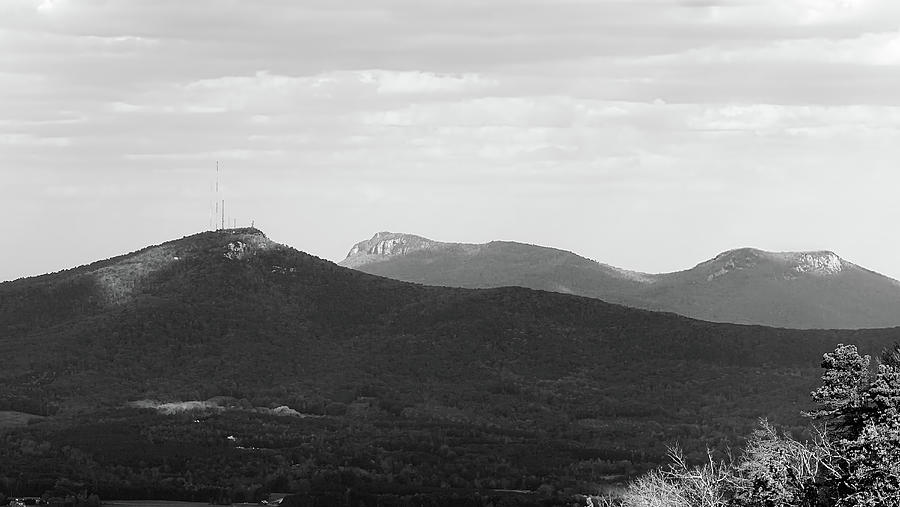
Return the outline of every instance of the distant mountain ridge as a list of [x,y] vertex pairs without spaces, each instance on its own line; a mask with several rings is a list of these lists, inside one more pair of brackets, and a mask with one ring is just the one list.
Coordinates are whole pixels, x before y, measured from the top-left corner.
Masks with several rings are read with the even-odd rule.
[[753,248],[741,248],[727,251],[684,271],[656,274],[636,272],[597,262],[563,250],[512,242],[495,241],[483,244],[444,243],[409,234],[380,232],[368,240],[357,243],[339,265],[382,276],[430,285],[483,288],[511,285],[586,296],[638,308],[670,312],[710,321],[805,329],[826,328],[852,329],[900,326],[900,282],[853,264],[830,251],[788,252],[769,252]]

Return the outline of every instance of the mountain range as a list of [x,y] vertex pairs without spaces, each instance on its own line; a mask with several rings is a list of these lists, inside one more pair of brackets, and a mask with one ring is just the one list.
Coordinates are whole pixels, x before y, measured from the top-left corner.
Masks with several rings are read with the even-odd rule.
[[409,234],[381,232],[354,246],[340,265],[380,276],[430,285],[475,288],[518,286],[590,297],[637,308],[671,312],[707,321],[806,329],[849,329],[900,326],[900,282],[854,264],[829,251],[795,252],[769,252],[751,248],[743,248],[727,251],[684,271],[658,274],[635,272],[600,263],[563,250],[507,241],[495,241],[483,244],[444,243]]
[[[806,426],[799,413],[809,407],[808,395],[818,382],[822,355],[841,343],[856,343],[863,352],[876,353],[900,339],[900,329],[842,330],[798,330],[707,322],[573,295],[516,287],[473,290],[412,284],[349,269],[274,242],[257,229],[235,229],[197,234],[70,270],[0,284],[0,417],[0,463],[0,488],[38,494],[64,479],[96,487],[104,496],[208,500],[213,493],[237,501],[254,501],[260,491],[425,491],[540,490],[544,493],[596,491],[601,484],[637,474],[663,462],[667,445],[678,443],[692,461],[741,442],[761,416],[798,433]],[[547,255],[547,264],[568,265],[571,254],[502,242],[488,247],[528,261],[536,250]],[[584,263],[584,273],[604,269],[627,282],[637,276]],[[24,419],[29,423],[4,429],[2,422]],[[580,271],[574,270],[567,286],[574,292]],[[462,252],[474,247],[459,245],[445,248]]]

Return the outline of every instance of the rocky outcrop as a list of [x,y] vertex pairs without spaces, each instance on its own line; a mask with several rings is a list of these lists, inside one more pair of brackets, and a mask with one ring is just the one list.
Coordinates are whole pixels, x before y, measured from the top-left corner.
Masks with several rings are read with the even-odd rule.
[[413,251],[430,248],[440,243],[422,237],[408,234],[385,232],[378,232],[371,239],[357,243],[348,253],[347,257],[351,257],[359,255],[378,255],[383,256],[402,255],[407,254]]
[[776,270],[780,270],[780,278],[787,280],[791,280],[806,276],[831,276],[839,274],[843,271],[845,263],[838,255],[829,251],[793,252],[771,252],[750,248],[742,248],[721,253],[713,259],[699,265],[695,269],[704,273],[708,282],[731,273],[755,269],[769,265]]
[[415,252],[431,250],[444,250],[456,247],[475,246],[473,245],[463,245],[455,243],[443,243],[415,235],[389,232],[377,232],[371,239],[359,242],[352,247],[344,260],[339,264],[345,267],[356,268],[363,265],[388,259],[394,257],[407,255]]

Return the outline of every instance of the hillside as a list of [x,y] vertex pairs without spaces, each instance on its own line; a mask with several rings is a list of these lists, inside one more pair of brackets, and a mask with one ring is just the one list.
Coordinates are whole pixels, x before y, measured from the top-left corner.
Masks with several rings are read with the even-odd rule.
[[728,251],[685,271],[657,274],[633,272],[596,262],[562,250],[518,243],[497,241],[479,245],[436,242],[408,234],[378,233],[372,239],[355,244],[341,265],[385,277],[431,285],[476,288],[518,286],[585,296],[638,308],[672,312],[702,320],[803,329],[852,329],[900,326],[900,282],[858,266],[830,252],[800,252],[776,253],[747,248]]
[[47,416],[0,432],[0,486],[39,493],[60,477],[95,486],[106,495],[207,500],[213,494],[252,501],[260,491],[301,491],[311,495],[333,490],[406,491],[542,490],[544,494],[595,490],[600,484],[643,471],[661,461],[667,444],[678,441],[693,459],[703,459],[706,446],[736,445],[762,415],[789,427],[799,427],[809,392],[818,382],[820,356],[838,343],[855,343],[871,353],[900,339],[900,330],[806,331],[700,322],[676,315],[626,308],[594,299],[515,287],[472,290],[413,285],[348,269],[273,242],[253,228],[199,234],[72,270],[0,284],[0,347],[4,352],[0,381],[0,409]]

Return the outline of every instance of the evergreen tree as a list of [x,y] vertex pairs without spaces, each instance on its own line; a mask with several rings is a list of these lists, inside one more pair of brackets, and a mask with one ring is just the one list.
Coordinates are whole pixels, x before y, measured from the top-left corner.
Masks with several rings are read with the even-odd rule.
[[869,367],[871,360],[870,356],[860,356],[855,345],[847,345],[839,344],[833,353],[825,353],[822,366],[825,370],[820,387],[811,393],[813,401],[819,405],[819,409],[811,412],[807,415],[815,419],[823,420],[827,423],[832,434],[839,437],[854,438],[861,432],[864,421],[870,417],[871,408],[868,404],[867,393],[871,375]]
[[887,507],[900,505],[900,368],[887,364],[880,364],[875,372],[869,371],[870,357],[859,355],[854,345],[840,345],[833,353],[825,354],[823,385],[813,393],[813,398],[821,407],[810,416],[832,423],[830,444],[839,459],[833,477],[829,477],[830,489],[837,493],[839,506]]
[[880,359],[881,364],[884,364],[895,368],[900,367],[900,342],[895,342],[893,345],[884,349],[881,354]]

